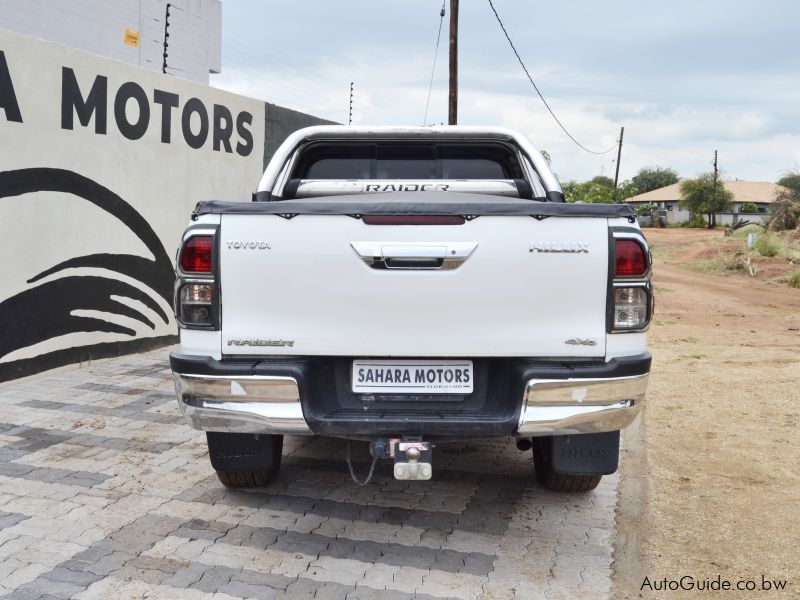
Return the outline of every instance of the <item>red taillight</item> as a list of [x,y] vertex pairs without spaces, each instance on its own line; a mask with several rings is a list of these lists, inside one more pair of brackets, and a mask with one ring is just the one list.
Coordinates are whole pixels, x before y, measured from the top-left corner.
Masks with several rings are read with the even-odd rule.
[[180,267],[182,271],[189,273],[212,273],[213,236],[197,235],[190,238],[185,242],[181,252],[180,261]]
[[647,256],[644,247],[634,240],[624,239],[617,239],[615,242],[615,260],[616,258],[615,273],[616,276],[643,276],[647,271],[648,267]]
[[465,221],[464,217],[457,215],[376,215],[365,215],[361,218],[365,224],[372,225],[462,225]]

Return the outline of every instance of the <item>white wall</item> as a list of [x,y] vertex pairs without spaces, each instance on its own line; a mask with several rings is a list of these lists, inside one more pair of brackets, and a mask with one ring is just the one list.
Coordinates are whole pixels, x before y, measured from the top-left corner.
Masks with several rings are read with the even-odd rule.
[[[157,341],[177,333],[169,299],[175,250],[195,202],[207,199],[249,200],[263,171],[264,103],[0,29],[0,255],[4,258],[0,288],[0,380],[88,357],[134,350],[140,342]],[[79,87],[77,104],[88,99],[94,86],[97,103],[85,127],[73,103],[70,84],[73,76]],[[231,114],[230,148],[221,140],[214,149],[214,112]],[[155,97],[172,99],[179,105],[171,110],[164,128],[162,105],[155,102]],[[184,111],[189,117],[189,138],[202,142],[196,150],[187,141],[181,124]],[[205,139],[198,139],[202,111],[208,112],[209,130]],[[115,111],[115,100],[127,95],[126,111]],[[139,94],[149,118],[143,118],[135,98]],[[225,130],[228,120],[220,116],[218,130]],[[55,271],[37,280],[31,279],[60,265]],[[103,110],[106,114],[105,129],[101,124]],[[107,96],[101,99],[104,80]]]
[[[163,63],[163,47],[167,0],[0,0],[0,28],[4,28],[139,66],[146,69],[161,72]],[[218,73],[221,68],[221,2],[217,0],[170,0],[167,71],[170,75],[208,84],[209,72]],[[126,29],[140,34],[137,46],[124,44]]]

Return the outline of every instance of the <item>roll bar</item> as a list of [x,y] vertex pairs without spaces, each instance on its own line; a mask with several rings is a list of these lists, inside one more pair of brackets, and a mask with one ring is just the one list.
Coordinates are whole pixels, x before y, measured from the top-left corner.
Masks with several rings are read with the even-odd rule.
[[275,187],[281,173],[298,148],[308,142],[322,140],[348,140],[359,139],[397,141],[395,140],[434,141],[504,141],[513,143],[528,161],[536,172],[545,190],[548,201],[563,202],[564,200],[560,185],[542,155],[524,136],[510,129],[489,127],[455,126],[424,127],[323,125],[304,128],[290,134],[274,153],[260,181],[257,191],[260,198],[269,197]]

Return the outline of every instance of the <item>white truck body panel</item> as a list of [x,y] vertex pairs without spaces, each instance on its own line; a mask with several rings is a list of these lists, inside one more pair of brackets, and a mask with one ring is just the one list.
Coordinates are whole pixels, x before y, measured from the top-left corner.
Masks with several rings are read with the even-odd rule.
[[[608,218],[550,218],[539,220],[526,216],[483,216],[460,225],[371,226],[349,216],[301,215],[288,220],[276,215],[222,214],[221,221],[220,257],[222,318],[221,354],[248,356],[460,357],[604,357],[606,352],[606,298],[608,278]],[[352,244],[362,247],[419,247],[430,254],[432,249],[476,247],[458,268],[437,270],[372,269],[357,253]],[[242,241],[267,242],[254,248]],[[569,247],[567,252],[536,250]]]

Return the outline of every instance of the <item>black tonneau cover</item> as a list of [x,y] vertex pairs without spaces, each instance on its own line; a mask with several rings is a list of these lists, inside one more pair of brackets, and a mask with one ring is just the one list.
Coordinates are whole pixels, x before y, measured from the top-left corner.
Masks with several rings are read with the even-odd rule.
[[235,202],[213,201],[200,202],[195,209],[194,215],[215,214],[273,214],[285,217],[300,215],[457,215],[468,217],[479,216],[530,216],[540,218],[553,216],[562,217],[592,217],[609,218],[622,217],[631,220],[635,217],[634,209],[624,204],[593,204],[559,203],[507,198],[471,193],[436,192],[371,193],[367,199],[363,194],[268,202]]

